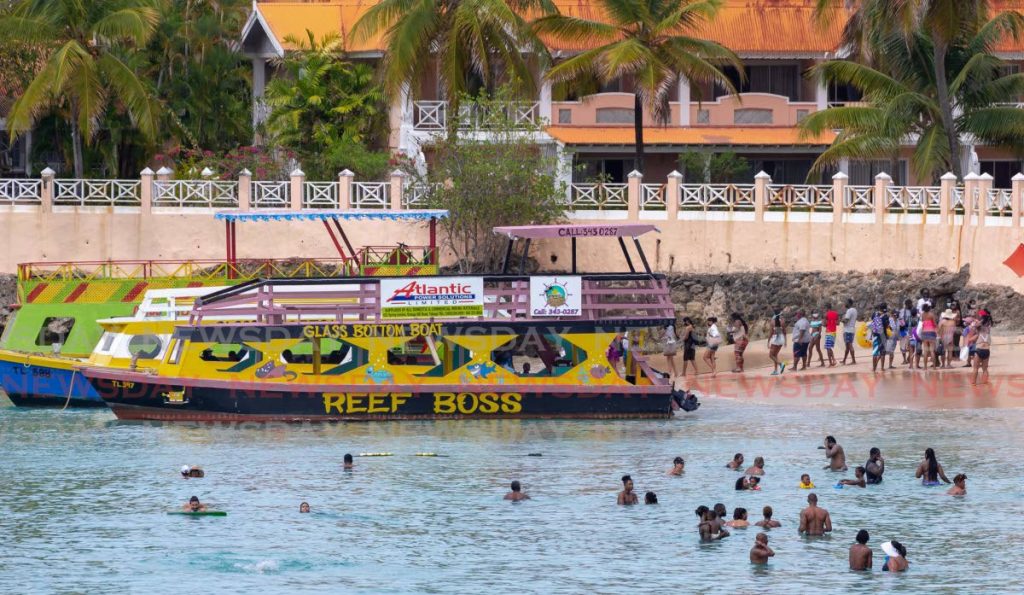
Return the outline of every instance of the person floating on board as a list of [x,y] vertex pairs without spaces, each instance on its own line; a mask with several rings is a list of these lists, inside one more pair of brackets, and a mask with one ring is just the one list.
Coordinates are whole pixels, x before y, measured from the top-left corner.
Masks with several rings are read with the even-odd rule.
[[187,504],[183,505],[183,510],[187,512],[207,512],[207,507],[203,504],[202,504],[197,496],[192,496]]
[[530,499],[529,495],[521,491],[521,483],[517,480],[513,480],[510,485],[511,491],[506,494],[503,499],[515,502]]

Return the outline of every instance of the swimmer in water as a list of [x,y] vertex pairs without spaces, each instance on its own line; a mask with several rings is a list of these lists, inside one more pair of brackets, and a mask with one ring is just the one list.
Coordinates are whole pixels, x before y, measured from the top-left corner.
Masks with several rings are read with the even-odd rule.
[[801,477],[800,482],[798,487],[801,489],[813,489],[816,487],[811,480],[809,474],[802,474]]
[[302,502],[301,504],[300,502],[299,512],[302,513],[309,513],[310,511],[310,505],[306,502]]
[[651,491],[647,491],[645,495],[645,505],[658,504],[657,494]]
[[735,453],[733,460],[728,463],[726,467],[733,470],[741,470],[744,460],[742,453]]
[[184,479],[188,479],[190,475],[191,467],[187,465],[185,465],[181,467],[180,472],[182,478]]
[[633,482],[630,475],[624,475],[621,479],[623,486],[623,490],[618,494],[617,503],[619,505],[634,505],[638,504],[638,495],[633,491],[634,487]]
[[906,558],[907,550],[901,543],[894,540],[882,544],[881,548],[886,555],[886,558],[882,568],[883,571],[900,572],[908,570],[909,563]]
[[208,508],[202,504],[197,496],[192,496],[187,504],[183,505],[183,510],[190,512],[205,512]]
[[749,554],[751,563],[760,565],[767,564],[769,558],[775,555],[774,551],[768,546],[769,537],[766,533],[762,532],[755,537],[755,543]]
[[351,471],[354,467],[353,456],[347,452],[343,458],[343,470]]
[[866,487],[865,469],[862,465],[855,468],[855,479],[843,479],[838,482],[840,485],[861,487],[862,488]]
[[869,459],[864,466],[866,474],[866,483],[871,484],[878,484],[882,482],[885,469],[885,461],[881,454],[880,449],[873,447],[869,453]]
[[764,458],[759,456],[754,459],[754,464],[745,471],[745,474],[749,476],[760,476],[764,475]]
[[724,504],[720,503],[716,503],[711,511],[715,513],[714,523],[716,527],[716,531],[720,531],[724,528],[726,523],[725,519],[727,515],[727,510]]
[[703,522],[704,515],[709,509],[706,505],[701,505],[694,511],[699,520],[699,522]]
[[827,510],[817,506],[817,498],[816,494],[812,493],[807,497],[808,507],[801,512],[798,533],[808,536],[821,536],[832,531],[832,526],[830,516]]
[[727,537],[731,534],[721,528],[717,521],[721,521],[713,510],[706,510],[698,527],[698,530],[701,542],[709,542],[722,539]]
[[756,526],[764,528],[776,528],[781,527],[781,523],[778,521],[773,519],[773,510],[771,506],[764,506],[762,513],[763,519],[754,524]]
[[503,499],[506,500],[515,502],[530,499],[529,495],[521,491],[521,484],[517,479],[511,482],[510,489],[512,490],[506,494]]
[[915,473],[915,478],[922,478],[922,485],[927,486],[935,486],[940,485],[939,479],[948,484],[951,483],[944,473],[942,466],[938,462],[933,448],[927,448],[925,452],[925,458],[919,465]]
[[826,436],[824,445],[817,448],[825,450],[825,456],[831,461],[823,469],[834,471],[847,471],[844,448],[837,444],[836,439],[832,436]]
[[961,473],[956,475],[953,480],[953,486],[947,491],[947,495],[956,496],[963,496],[967,495],[966,484],[967,475]]
[[738,478],[734,486],[736,491],[751,490],[755,491],[760,489],[759,486],[760,478],[755,476],[753,477],[748,477],[745,476]]
[[734,511],[733,516],[733,520],[727,522],[726,526],[734,528],[744,528],[749,527],[750,524],[747,519],[747,509],[738,506]]
[[680,476],[684,473],[685,469],[685,463],[683,458],[677,456],[673,461],[673,466],[667,473],[667,475],[674,476]]
[[856,536],[856,542],[849,548],[849,562],[850,570],[861,571],[872,569],[872,560],[873,554],[871,548],[866,545],[869,540],[869,535],[868,531],[861,529]]

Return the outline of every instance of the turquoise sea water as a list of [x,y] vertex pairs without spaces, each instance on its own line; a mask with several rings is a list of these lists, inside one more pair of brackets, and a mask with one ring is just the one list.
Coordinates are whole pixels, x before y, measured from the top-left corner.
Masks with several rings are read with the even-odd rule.
[[[1024,549],[1023,410],[849,410],[795,405],[781,407],[708,399],[699,412],[684,419],[657,421],[470,421],[311,426],[194,427],[121,424],[105,411],[47,411],[0,408],[0,432],[5,480],[0,483],[0,591],[88,593],[413,592],[451,593],[774,592],[866,593],[885,591],[912,593],[1019,592],[1019,567]],[[753,568],[746,559],[757,530],[737,530],[725,541],[703,546],[697,540],[695,507],[717,503],[748,508],[752,523],[769,504],[784,527],[769,532],[777,555],[766,568]],[[823,471],[824,457],[817,448],[825,434],[834,434],[847,451],[849,464],[863,463],[870,446],[880,446],[889,463],[884,484],[863,489],[831,487],[840,476]],[[823,506],[831,511],[835,530],[831,537],[809,540],[796,536],[797,517],[808,492],[795,488],[801,473],[810,472]],[[958,499],[919,485],[912,472],[927,446],[934,447],[948,475],[967,472],[969,496]],[[768,459],[762,492],[733,491],[737,474],[723,467],[736,451]],[[876,554],[874,573],[847,571],[847,549],[859,528],[869,529]],[[893,576],[881,572],[880,542],[895,538],[908,546],[911,572]],[[632,474],[639,493],[657,491],[659,506],[615,507],[620,475]],[[165,515],[193,495],[230,514],[224,518],[191,518]],[[534,499],[521,505],[501,501],[510,480],[519,479]],[[340,470],[344,452],[392,452],[391,458],[358,458],[354,472]],[[208,471],[205,479],[181,480],[176,475],[181,464],[200,464]],[[686,476],[666,477],[673,456],[686,458]],[[314,513],[299,515],[300,501],[309,501]],[[443,454],[436,458],[411,456],[424,451]]]

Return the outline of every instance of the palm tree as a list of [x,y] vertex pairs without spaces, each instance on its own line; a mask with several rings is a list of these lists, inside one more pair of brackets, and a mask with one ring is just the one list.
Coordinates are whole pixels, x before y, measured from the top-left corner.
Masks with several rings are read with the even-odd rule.
[[92,139],[98,128],[98,121],[109,108],[116,105],[126,111],[132,122],[146,138],[153,139],[156,131],[156,110],[147,85],[137,75],[123,55],[122,50],[142,48],[153,32],[159,15],[151,0],[19,0],[9,13],[0,18],[0,36],[44,46],[43,65],[14,104],[7,118],[12,138],[29,131],[38,118],[51,110],[59,110],[69,119],[72,131],[73,159],[76,178],[84,175],[82,143]]
[[721,4],[721,0],[594,0],[608,21],[596,21],[557,14],[540,18],[532,23],[537,32],[577,46],[594,47],[552,67],[545,75],[555,83],[596,78],[604,84],[623,77],[631,77],[633,82],[635,142],[636,146],[635,168],[642,172],[644,158],[643,135],[643,114],[646,107],[660,123],[667,123],[670,116],[669,90],[683,77],[697,83],[717,83],[735,93],[733,85],[719,68],[724,65],[731,65],[742,71],[740,61],[732,51],[714,42],[690,36],[700,24],[713,18]]
[[551,12],[555,9],[549,0],[382,0],[366,12],[353,27],[354,38],[361,43],[382,33],[386,46],[382,67],[386,91],[391,95],[412,83],[416,77],[432,68],[435,59],[450,114],[456,114],[460,98],[477,92],[476,85],[480,84],[490,93],[503,84],[515,84],[524,94],[535,91],[527,57],[532,54],[542,56],[545,52],[521,14],[531,11]]
[[[933,179],[944,171],[960,172],[960,138],[969,137],[988,144],[1018,151],[1024,150],[1024,110],[1005,104],[1016,103],[1024,91],[1024,75],[1000,73],[1002,62],[993,55],[993,46],[1006,35],[1014,33],[1014,18],[1001,15],[985,23],[968,39],[956,42],[946,53],[946,66],[940,71],[948,78],[940,84],[935,78],[933,39],[923,30],[907,38],[901,31],[877,36],[872,44],[882,57],[876,66],[845,60],[827,62],[818,66],[813,73],[827,82],[852,85],[864,93],[862,104],[832,108],[811,114],[800,123],[805,133],[815,135],[830,129],[842,130],[835,142],[817,160],[812,172],[819,172],[845,158],[892,158],[907,141],[917,144],[911,160],[914,173],[921,180]],[[950,128],[946,127],[940,87],[947,89],[949,102],[957,107]],[[951,136],[958,141],[954,144],[947,142]]]
[[[844,43],[853,53],[855,57],[885,70],[901,70],[902,65],[892,63],[898,58],[888,52],[894,42],[894,35],[900,35],[907,46],[924,47],[913,39],[921,34],[926,35],[931,56],[928,64],[932,76],[934,96],[947,149],[952,157],[950,167],[959,178],[963,173],[960,159],[961,143],[957,133],[957,97],[950,85],[956,77],[950,76],[951,63],[957,51],[982,35],[986,41],[985,49],[989,50],[998,38],[992,39],[985,32],[1019,39],[1024,28],[1024,17],[1014,11],[1004,12],[989,20],[989,0],[857,0],[844,31]],[[827,22],[839,13],[838,3],[831,0],[817,0],[817,15],[822,22]],[[900,52],[904,57],[908,52]]]

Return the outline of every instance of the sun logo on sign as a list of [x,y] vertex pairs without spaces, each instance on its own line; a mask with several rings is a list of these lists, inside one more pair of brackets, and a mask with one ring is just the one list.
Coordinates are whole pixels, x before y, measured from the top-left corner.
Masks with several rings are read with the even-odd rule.
[[546,303],[545,305],[550,308],[559,308],[565,306],[567,299],[571,294],[568,293],[565,282],[559,283],[556,278],[550,285],[545,284],[545,288],[542,294]]

